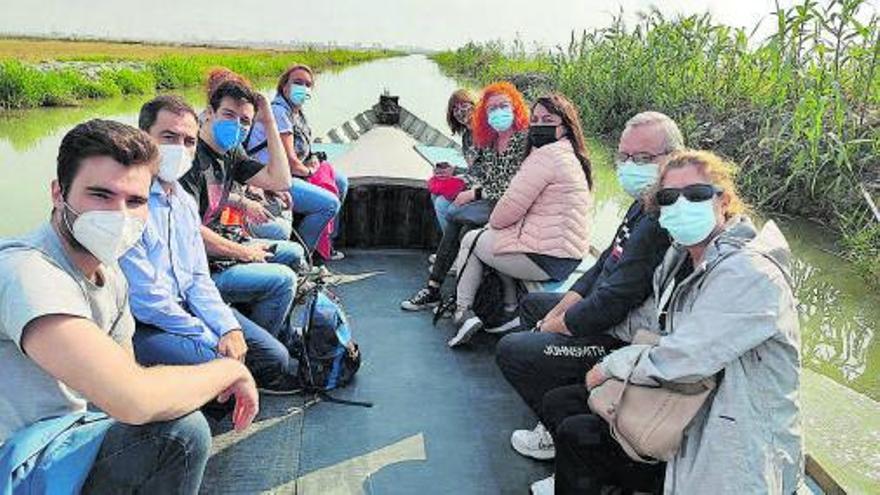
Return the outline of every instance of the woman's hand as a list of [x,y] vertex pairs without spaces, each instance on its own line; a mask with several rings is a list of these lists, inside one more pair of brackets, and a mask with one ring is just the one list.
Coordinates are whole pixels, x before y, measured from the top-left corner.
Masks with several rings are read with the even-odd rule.
[[607,381],[609,377],[605,376],[600,366],[597,364],[592,367],[587,373],[585,377],[585,385],[588,390],[591,390],[596,387]]
[[469,190],[463,191],[457,195],[453,203],[456,206],[462,206],[475,200],[476,198],[476,192],[473,188]]

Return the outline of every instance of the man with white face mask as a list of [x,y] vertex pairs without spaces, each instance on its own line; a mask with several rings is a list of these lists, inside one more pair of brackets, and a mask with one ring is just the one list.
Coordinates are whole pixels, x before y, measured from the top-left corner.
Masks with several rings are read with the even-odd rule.
[[133,341],[136,358],[143,365],[204,363],[224,356],[247,363],[259,386],[270,392],[281,393],[298,390],[297,362],[289,356],[287,349],[266,330],[224,303],[210,275],[197,206],[192,198],[177,181],[192,167],[199,127],[195,110],[180,97],[167,95],[157,97],[142,106],[138,124],[158,144],[161,158],[158,174],[151,187],[149,198],[150,215],[144,234],[119,262],[131,288],[131,307],[138,324]]
[[[112,121],[93,120],[77,126],[62,139],[57,162],[57,179],[52,184],[52,220],[22,239],[0,241],[0,377],[0,486],[12,488],[14,492],[66,493],[117,493],[121,490],[149,493],[197,493],[210,448],[210,430],[198,408],[210,400],[235,397],[235,428],[247,428],[258,410],[258,397],[253,379],[244,365],[233,359],[220,359],[198,366],[139,367],[133,357],[131,339],[135,327],[128,303],[128,288],[116,260],[139,239],[147,219],[148,189],[158,161],[157,147],[143,131]],[[107,415],[86,410],[89,401]]]

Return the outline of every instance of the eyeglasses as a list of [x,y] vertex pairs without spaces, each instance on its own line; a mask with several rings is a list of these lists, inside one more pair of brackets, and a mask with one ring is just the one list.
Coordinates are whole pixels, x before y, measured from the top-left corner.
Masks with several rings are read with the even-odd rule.
[[655,163],[656,159],[669,153],[669,151],[664,151],[660,153],[654,154],[646,152],[642,152],[630,154],[619,152],[615,153],[615,159],[616,163],[622,163],[630,160],[639,165]]
[[703,202],[723,193],[723,189],[711,184],[693,184],[682,188],[664,188],[660,190],[655,194],[655,198],[658,205],[663,206],[668,206],[674,204],[678,199],[681,194],[688,200],[692,202]]
[[502,109],[504,108],[511,109],[512,107],[511,103],[506,102],[502,102],[502,103],[495,104],[487,107],[487,111],[490,112],[494,110]]

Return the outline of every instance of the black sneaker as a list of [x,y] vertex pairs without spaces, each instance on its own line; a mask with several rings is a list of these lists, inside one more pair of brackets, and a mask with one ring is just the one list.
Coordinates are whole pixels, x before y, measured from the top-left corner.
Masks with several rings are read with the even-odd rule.
[[408,311],[421,311],[438,305],[441,299],[440,288],[427,286],[418,291],[418,292],[409,299],[401,303],[401,308]]

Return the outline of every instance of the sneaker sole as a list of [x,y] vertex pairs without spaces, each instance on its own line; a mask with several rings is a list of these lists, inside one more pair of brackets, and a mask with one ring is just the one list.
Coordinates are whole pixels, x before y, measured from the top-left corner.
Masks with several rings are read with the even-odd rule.
[[525,457],[541,461],[547,461],[555,459],[555,448],[551,451],[537,451],[530,449],[517,445],[515,441],[511,440],[511,445],[514,450],[519,454]]
[[520,326],[520,319],[521,318],[517,317],[497,327],[489,328],[485,328],[486,333],[495,334],[504,333],[509,331]]
[[447,342],[448,346],[451,348],[467,343],[472,338],[474,334],[482,328],[482,323],[477,317],[473,317],[464,322],[464,323],[456,335]]
[[267,389],[258,387],[258,392],[263,395],[274,396],[290,396],[300,394],[302,391],[302,389],[285,390],[279,390]]
[[406,301],[400,304],[402,310],[414,312],[428,310],[436,307],[439,305],[439,301],[437,302],[428,303],[423,305],[419,305],[407,304],[410,302]]

